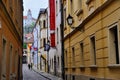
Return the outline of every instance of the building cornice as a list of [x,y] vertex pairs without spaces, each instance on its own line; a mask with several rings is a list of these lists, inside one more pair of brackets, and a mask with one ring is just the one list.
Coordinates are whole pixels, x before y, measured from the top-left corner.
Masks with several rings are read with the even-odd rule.
[[114,1],[115,0],[107,0],[104,4],[99,7],[91,14],[86,18],[85,18],[83,22],[79,25],[70,33],[64,37],[64,40],[70,37],[78,31],[80,31],[80,29],[82,29],[86,23],[92,19],[94,18],[92,17],[94,17],[101,11],[107,7],[110,3]]

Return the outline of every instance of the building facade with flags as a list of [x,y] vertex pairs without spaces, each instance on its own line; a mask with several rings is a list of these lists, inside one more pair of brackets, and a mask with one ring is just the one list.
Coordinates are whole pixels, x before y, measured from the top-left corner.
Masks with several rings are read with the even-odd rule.
[[47,51],[45,50],[45,46],[48,40],[48,20],[47,15],[48,17],[47,13],[47,11],[48,13],[47,8],[41,8],[39,13],[39,17],[38,17],[40,25],[40,70],[45,72],[49,71],[47,69]]
[[35,62],[33,62],[36,68],[42,71],[47,72],[47,52],[44,47],[45,47],[46,42],[47,44],[48,38],[48,30],[47,21],[48,23],[47,19],[48,21],[47,14],[47,9],[41,8],[36,22],[34,27],[33,34],[34,38],[33,47],[33,51],[35,51],[31,53],[34,53],[34,60],[33,61]]
[[31,57],[30,46],[32,45],[33,41],[33,37],[32,33],[34,26],[34,25],[36,21],[37,20],[32,17],[32,13],[30,9],[29,9],[27,13],[27,16],[23,16],[23,32],[24,30],[23,35],[23,42],[24,40],[23,47],[23,63],[31,63]]
[[57,71],[60,71],[58,70],[60,69],[57,70],[57,52],[58,50],[56,44],[56,40],[58,36],[56,36],[56,14],[57,16],[56,12],[55,8],[56,10],[56,6],[55,3],[56,5],[56,0],[49,0],[49,12],[48,17],[49,15],[49,20],[50,34],[50,44],[49,57],[49,61],[50,69],[50,73],[54,75],[57,75]]
[[39,59],[38,54],[39,43],[38,45],[39,41],[39,36],[38,38],[39,34],[38,35],[39,31],[39,27],[36,25],[35,24],[33,31],[32,35],[33,33],[33,41],[31,50],[33,62],[32,62],[35,68],[38,69],[38,57]]

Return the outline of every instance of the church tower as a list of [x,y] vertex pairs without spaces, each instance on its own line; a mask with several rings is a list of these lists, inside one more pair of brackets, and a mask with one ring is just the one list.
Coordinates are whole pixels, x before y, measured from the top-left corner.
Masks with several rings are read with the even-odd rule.
[[30,9],[29,8],[27,15],[28,20],[32,20],[32,14]]

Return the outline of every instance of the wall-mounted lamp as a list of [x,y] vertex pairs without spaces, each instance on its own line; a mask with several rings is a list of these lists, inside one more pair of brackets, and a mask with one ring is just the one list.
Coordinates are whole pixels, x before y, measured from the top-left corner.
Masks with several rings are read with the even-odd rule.
[[[73,21],[74,23],[73,17],[69,14],[67,18],[67,22],[69,26],[73,29],[78,28],[76,27],[72,27]],[[82,28],[77,29],[83,32],[84,30],[84,28],[80,27]]]
[[71,26],[73,23],[73,17],[69,14],[67,18],[67,22],[69,26],[73,29],[74,29],[76,28]]
[[47,51],[51,50],[50,49],[50,41],[48,40],[46,45],[44,46],[44,50]]

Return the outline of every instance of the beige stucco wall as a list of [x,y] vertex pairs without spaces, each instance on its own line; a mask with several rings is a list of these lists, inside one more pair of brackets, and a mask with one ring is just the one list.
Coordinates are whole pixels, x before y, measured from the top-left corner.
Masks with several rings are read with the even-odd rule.
[[[66,69],[65,74],[68,75],[69,79],[68,80],[70,79],[70,73],[72,77],[72,75],[75,75],[76,80],[80,80],[78,79],[82,78],[82,80],[89,80],[91,76],[96,78],[96,80],[101,79],[108,79],[119,80],[120,78],[119,73],[120,75],[119,65],[117,65],[118,67],[113,66],[114,68],[109,67],[109,65],[112,60],[110,60],[109,55],[109,38],[108,31],[110,26],[116,23],[118,26],[119,28],[120,24],[120,6],[120,2],[119,0],[115,0],[106,7],[106,8],[101,11],[96,15],[89,21],[84,25],[84,30],[83,32],[79,31],[77,31],[69,37],[65,39],[65,50],[67,50],[68,57],[67,55],[67,57],[68,63],[64,65],[67,65],[65,71]],[[91,67],[92,63],[91,59],[90,44],[90,36],[93,35],[95,36],[96,45],[96,65]],[[82,41],[84,45],[84,66],[82,67],[80,67],[81,63],[80,58],[80,42]],[[75,49],[75,65],[73,69],[72,65],[72,47],[76,48]],[[87,18],[87,14],[88,15],[86,10],[85,5],[88,6],[87,5],[83,3],[84,4],[83,11],[84,19]],[[98,5],[101,5],[99,1],[100,0],[96,0],[96,9]],[[74,26],[78,26],[76,22],[72,25]],[[77,21],[77,18],[74,18],[74,21]],[[69,28],[68,31],[66,32],[70,32]],[[86,78],[83,78],[84,77]]]

